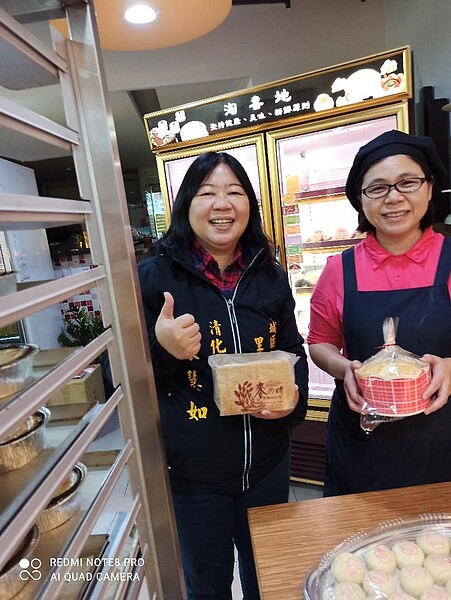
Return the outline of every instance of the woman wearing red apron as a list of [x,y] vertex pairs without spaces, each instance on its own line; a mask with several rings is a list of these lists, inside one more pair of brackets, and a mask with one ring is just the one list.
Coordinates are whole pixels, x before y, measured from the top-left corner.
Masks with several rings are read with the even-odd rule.
[[[451,405],[448,401],[451,391],[451,240],[433,231],[433,195],[447,185],[447,173],[430,138],[410,135],[394,130],[379,136],[361,148],[355,158],[346,183],[346,195],[358,213],[359,231],[368,233],[366,238],[340,255],[330,257],[312,296],[310,329],[308,339],[312,361],[337,380],[328,421],[326,448],[327,462],[324,496],[337,495],[451,480]],[[423,413],[379,425],[369,434],[360,428],[360,413],[365,402],[358,387],[354,373],[364,360],[375,354],[384,343],[382,324],[386,317],[399,317],[396,344],[416,354],[431,365],[432,380],[425,393],[432,403]]]

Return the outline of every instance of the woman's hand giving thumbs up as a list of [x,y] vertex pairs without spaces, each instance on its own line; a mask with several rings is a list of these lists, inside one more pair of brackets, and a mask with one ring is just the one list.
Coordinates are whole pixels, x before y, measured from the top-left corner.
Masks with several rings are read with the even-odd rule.
[[163,348],[177,359],[182,360],[190,359],[197,354],[200,349],[201,334],[199,326],[196,322],[193,315],[186,313],[174,318],[174,297],[168,292],[164,292],[165,301],[155,325],[155,334],[158,341]]

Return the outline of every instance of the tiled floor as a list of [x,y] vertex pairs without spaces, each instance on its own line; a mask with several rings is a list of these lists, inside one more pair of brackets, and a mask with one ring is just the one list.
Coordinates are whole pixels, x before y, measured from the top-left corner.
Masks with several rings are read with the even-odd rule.
[[[125,471],[119,479],[112,496],[108,502],[105,510],[102,516],[96,524],[96,532],[101,532],[109,528],[116,512],[129,510],[131,505],[131,496],[128,476]],[[293,502],[322,497],[322,488],[315,486],[291,482],[289,501]],[[108,449],[117,447],[117,443],[121,439],[119,430],[112,428],[106,428],[103,435],[95,441],[95,449]],[[235,562],[234,582],[232,588],[233,596],[233,600],[242,600],[241,585],[240,587],[237,562]],[[138,600],[149,600],[144,585]]]
[[312,499],[321,498],[323,494],[323,488],[318,486],[298,483],[292,481],[290,488],[290,492],[289,501],[292,502],[307,500]]

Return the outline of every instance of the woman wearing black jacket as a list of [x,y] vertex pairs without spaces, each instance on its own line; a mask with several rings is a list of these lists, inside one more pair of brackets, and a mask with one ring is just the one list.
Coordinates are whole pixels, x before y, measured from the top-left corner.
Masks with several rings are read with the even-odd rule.
[[[298,332],[294,316],[294,302],[285,272],[274,260],[271,246],[262,228],[256,196],[245,170],[235,158],[225,153],[208,152],[198,157],[187,171],[174,204],[170,228],[163,238],[153,245],[153,256],[142,261],[138,266],[161,415],[163,432],[186,583],[189,600],[231,600],[235,545],[238,552],[241,583],[245,600],[258,600],[259,594],[247,521],[247,508],[288,501],[289,487],[289,433],[291,428],[302,421],[306,414],[308,369],[302,338]],[[295,366],[297,408],[283,412],[264,410],[258,413],[221,417],[213,399],[213,382],[208,357],[217,353],[249,353],[282,350],[298,355]]]

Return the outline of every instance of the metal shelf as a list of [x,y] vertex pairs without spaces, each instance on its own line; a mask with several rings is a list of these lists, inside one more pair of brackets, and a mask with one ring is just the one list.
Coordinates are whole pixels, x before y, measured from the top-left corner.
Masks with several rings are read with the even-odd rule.
[[44,405],[53,394],[75,376],[80,370],[88,365],[103,352],[112,341],[113,337],[111,330],[107,330],[100,336],[83,348],[74,353],[49,372],[45,377],[41,377],[31,386],[26,388],[2,404],[0,411],[0,437],[9,434],[23,421],[40,407]]
[[[80,141],[77,133],[6,98],[0,96],[0,129],[1,137],[0,154],[4,157],[24,162],[55,158],[72,154],[74,146],[79,145]],[[29,143],[30,137],[34,140],[34,144]]]
[[88,289],[93,285],[97,285],[105,276],[105,267],[99,266],[84,272],[58,279],[50,281],[19,291],[14,294],[14,303],[11,302],[11,295],[0,297],[0,328],[40,310],[42,310],[56,303]]
[[[109,497],[126,465],[132,451],[131,443],[121,451],[113,465],[106,475],[104,480],[98,492],[86,512],[82,516],[77,528],[72,534],[66,544],[63,543],[55,556],[62,556],[70,558],[78,556],[87,540],[95,523],[100,516]],[[39,600],[53,600],[57,597],[57,593],[64,584],[64,577],[58,581],[47,578],[43,590],[39,596]],[[63,566],[56,569],[61,573],[70,572],[70,566]],[[133,516],[136,517],[137,509]]]
[[24,27],[15,20],[4,10],[0,7],[0,54],[3,58],[0,64],[0,78],[3,86],[12,89],[24,89],[58,83],[59,79],[59,71],[67,71],[67,66],[63,59],[44,45]]
[[[94,407],[74,428],[72,433],[62,440],[58,447],[48,447],[26,468],[21,468],[6,474],[2,479],[10,482],[10,488],[16,490],[21,482],[22,486],[12,499],[7,493],[2,501],[8,504],[2,508],[0,523],[0,534],[2,538],[2,544],[0,550],[0,562],[6,561],[16,538],[17,519],[19,510],[21,530],[28,531],[51,499],[54,489],[70,471],[86,450],[92,440],[106,423],[118,401]],[[29,480],[24,481],[24,473],[30,476]],[[132,451],[130,447],[128,453]]]
[[90,203],[86,201],[71,200],[55,198],[50,198],[42,196],[39,197],[39,205],[37,206],[35,197],[26,195],[4,193],[2,196],[2,221],[0,224],[0,230],[4,231],[9,230],[47,228],[84,222],[87,215],[92,215],[92,208]]
[[[66,40],[56,32],[52,33],[53,50],[47,49],[4,10],[0,8],[1,85],[17,90],[60,83],[67,124],[63,126],[0,95],[0,156],[21,162],[73,155],[81,200],[0,193],[0,230],[25,230],[79,223],[87,231],[93,265],[89,270],[29,286],[0,299],[0,327],[9,325],[93,288],[97,289],[105,331],[94,340],[43,372],[36,372],[32,384],[0,403],[0,437],[9,434],[67,384],[76,374],[104,352],[108,352],[115,389],[105,403],[86,407],[86,412],[74,406],[58,407],[58,419],[64,411],[69,419],[56,444],[54,439],[35,460],[15,472],[0,475],[0,482],[8,490],[0,500],[0,570],[9,559],[14,542],[23,538],[52,497],[53,492],[78,460],[83,461],[89,448],[114,413],[118,414],[123,443],[113,464],[105,465],[94,494],[87,494],[82,512],[52,533],[42,535],[38,548],[43,561],[50,556],[76,558],[82,552],[122,473],[130,477],[131,501],[104,552],[110,557],[121,555],[127,548],[129,531],[136,530],[139,551],[146,561],[138,573],[146,580],[149,596],[159,599],[183,600],[185,596],[177,538],[159,423],[158,407],[137,280],[134,250],[129,228],[126,198],[107,94],[98,37],[93,0],[52,1],[49,10],[65,12],[69,25],[70,39]],[[44,570],[40,582],[29,582],[17,596],[18,600],[52,600],[60,594],[65,584],[64,575],[70,568],[63,565]],[[97,581],[86,597],[100,599],[111,597],[112,587]],[[141,585],[117,586],[115,600],[136,598]],[[47,14],[39,2],[24,2],[20,18],[26,22],[26,12]],[[52,419],[47,426],[49,435],[56,432]],[[6,6],[13,12],[15,2],[5,2]],[[88,478],[93,476],[93,466],[88,465]],[[51,578],[53,572],[64,576]]]
[[[88,475],[80,491],[81,497],[81,507],[78,513],[65,523],[53,530],[42,533],[36,551],[36,556],[41,562],[42,579],[31,582],[24,588],[19,597],[29,600],[36,598],[50,600],[54,600],[65,583],[64,575],[72,570],[71,559],[76,559],[81,553],[91,534],[91,530],[101,513],[126,464],[130,451],[128,447],[120,452],[109,453],[107,462],[102,460],[96,464],[96,452],[90,453],[82,457],[88,467]],[[129,514],[129,518],[136,518],[139,508],[139,504],[136,500]],[[66,564],[52,566],[50,559],[57,559],[61,557],[67,558]]]

